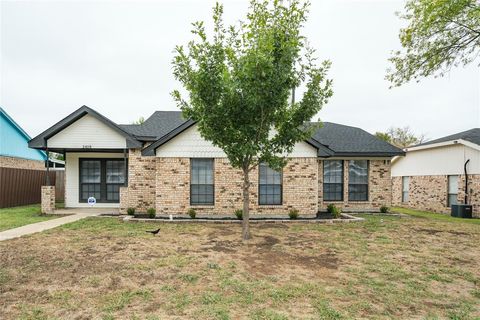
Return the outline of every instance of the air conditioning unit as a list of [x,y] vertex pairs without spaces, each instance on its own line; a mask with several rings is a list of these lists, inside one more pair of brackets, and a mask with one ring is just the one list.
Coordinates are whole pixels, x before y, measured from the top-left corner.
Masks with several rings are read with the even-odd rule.
[[452,217],[467,218],[472,218],[472,212],[473,210],[472,205],[464,204],[457,204],[451,206],[451,215]]

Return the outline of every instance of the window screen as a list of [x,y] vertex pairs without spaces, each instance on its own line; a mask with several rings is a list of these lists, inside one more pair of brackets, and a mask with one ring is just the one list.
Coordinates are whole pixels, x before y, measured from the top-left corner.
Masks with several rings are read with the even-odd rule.
[[274,170],[270,168],[265,164],[259,164],[259,205],[278,205],[282,204],[282,173]]
[[125,180],[124,173],[124,164],[123,160],[106,160],[106,181],[107,201],[119,201],[119,188],[123,185]]
[[323,197],[325,201],[343,201],[343,160],[323,160]]
[[80,174],[80,186],[81,200],[86,200],[90,197],[94,197],[97,199],[101,199],[101,162],[98,160],[90,160],[86,161],[81,161]]
[[450,207],[453,205],[458,204],[458,176],[456,175],[451,175],[449,176],[448,177],[448,195],[447,206]]
[[349,160],[349,201],[368,201],[368,160]]
[[191,205],[214,205],[214,193],[213,170],[213,159],[191,159],[191,180],[190,201]]
[[403,178],[402,176],[402,202],[406,202],[405,203],[409,201],[409,177],[404,176]]

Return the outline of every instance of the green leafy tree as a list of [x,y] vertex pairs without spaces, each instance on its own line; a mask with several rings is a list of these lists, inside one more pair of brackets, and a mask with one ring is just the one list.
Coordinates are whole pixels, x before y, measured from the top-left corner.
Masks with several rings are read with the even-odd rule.
[[[279,170],[287,163],[283,155],[292,151],[296,142],[309,138],[313,133],[314,127],[304,125],[320,110],[332,93],[330,80],[325,78],[331,62],[325,61],[318,65],[314,56],[314,50],[307,46],[306,39],[300,32],[305,22],[309,4],[294,0],[285,5],[280,1],[260,1],[252,0],[245,22],[225,28],[222,18],[223,6],[217,3],[213,11],[214,30],[211,38],[207,37],[203,22],[194,23],[192,32],[195,36],[186,49],[177,45],[173,63],[174,75],[182,84],[190,97],[186,101],[177,89],[172,94],[185,116],[196,121],[201,136],[224,151],[233,167],[241,169],[243,174],[243,206],[242,239],[250,239],[249,222],[249,204],[250,172],[261,163],[267,163],[271,168]],[[301,100],[290,102],[291,91],[303,84],[305,91]]]
[[410,146],[422,143],[427,141],[426,136],[423,134],[419,135],[415,135],[409,126],[401,128],[397,128],[391,127],[385,132],[376,132],[375,135],[379,138],[402,149]]
[[145,121],[144,117],[141,117],[135,121],[132,122],[132,124],[135,124],[140,125],[144,123]]
[[400,30],[400,41],[404,50],[394,52],[390,60],[393,64],[393,68],[388,70],[386,78],[395,86],[399,86],[411,80],[432,75],[442,76],[454,66],[469,64],[480,55],[480,2],[476,0],[407,0],[404,14],[399,14],[400,18],[408,22],[408,26]]

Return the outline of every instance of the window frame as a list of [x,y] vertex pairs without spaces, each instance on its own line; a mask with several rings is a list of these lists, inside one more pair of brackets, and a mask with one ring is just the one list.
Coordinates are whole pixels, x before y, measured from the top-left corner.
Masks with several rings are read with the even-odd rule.
[[[79,203],[87,203],[89,199],[83,199],[82,197],[84,184],[100,184],[100,198],[96,198],[96,203],[120,203],[120,194],[118,200],[107,200],[107,185],[111,185],[128,186],[128,159],[120,158],[78,158],[78,177],[79,175],[78,186],[79,193],[78,197]],[[82,183],[82,163],[86,161],[100,161],[100,183]],[[106,179],[107,177],[106,173],[107,171],[106,165],[108,161],[118,161],[122,162],[123,167],[124,179],[124,183],[107,183]]]
[[[370,171],[369,173],[370,165],[370,161],[368,160],[363,159],[359,159],[357,160],[349,160],[348,171],[348,201],[351,202],[368,202],[370,198],[369,195],[370,188],[369,187],[369,183]],[[357,183],[353,184],[351,183],[350,170],[350,166],[353,161],[366,161],[367,167],[366,165],[367,176],[367,180],[366,184],[361,184]],[[350,185],[362,185],[362,186],[366,185],[366,198],[361,200],[351,200],[350,197],[351,192],[350,189]]]
[[[209,207],[211,207],[215,205],[215,159],[213,158],[190,158],[190,189],[189,198],[190,206],[200,207],[204,206]],[[212,162],[212,202],[206,203],[197,203],[192,201],[192,190],[194,185],[202,185],[207,186],[211,184],[194,184],[192,183],[193,175],[193,162],[196,160],[208,160]]]
[[[409,201],[410,182],[410,177],[408,176],[402,176],[402,185],[401,189],[402,195],[401,202],[404,203],[408,203]],[[406,180],[407,182],[407,188],[406,192],[404,189],[405,183]],[[407,197],[405,197],[405,192],[407,195]]]
[[[345,165],[344,160],[322,160],[322,189],[322,195],[323,199],[321,199],[325,202],[343,202],[344,200],[344,193],[345,189],[344,185],[345,173]],[[327,161],[329,162],[333,161],[337,161],[341,162],[341,166],[342,170],[341,175],[341,183],[326,183],[325,180],[325,165]],[[325,185],[338,185],[340,184],[341,186],[341,195],[340,199],[336,199],[332,200],[333,199],[327,199],[325,196],[326,192],[325,191]]]
[[[258,205],[261,206],[282,206],[283,204],[283,169],[279,172],[274,170],[270,168],[267,164],[262,163],[258,165]],[[261,186],[276,186],[279,185],[280,187],[280,203],[262,203],[261,200]],[[262,165],[267,167],[267,168],[276,172],[280,174],[280,184],[262,184],[260,183],[261,179],[261,173],[260,166],[263,166]]]
[[[451,195],[455,195],[456,197],[456,203],[452,203],[455,205],[458,204],[459,185],[458,184],[460,179],[459,175],[447,175],[447,207],[450,208],[451,208],[452,202],[451,204],[450,197]],[[456,177],[457,181],[457,188],[456,193],[451,193],[450,186],[450,180],[452,177]]]

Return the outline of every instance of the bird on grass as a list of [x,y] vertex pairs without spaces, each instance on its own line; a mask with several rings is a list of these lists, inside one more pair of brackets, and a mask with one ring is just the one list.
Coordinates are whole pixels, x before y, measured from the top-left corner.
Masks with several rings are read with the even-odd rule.
[[154,236],[159,233],[160,229],[156,229],[158,230],[150,231],[145,231],[148,233],[152,233],[153,236],[154,234]]

